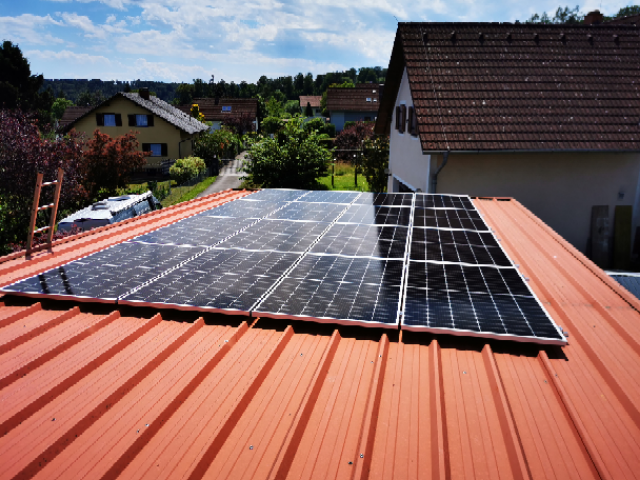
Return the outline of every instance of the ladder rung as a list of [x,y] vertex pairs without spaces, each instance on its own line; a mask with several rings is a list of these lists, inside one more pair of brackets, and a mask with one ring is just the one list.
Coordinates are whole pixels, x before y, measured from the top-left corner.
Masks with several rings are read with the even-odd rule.
[[53,182],[45,182],[41,185],[42,187],[46,186],[55,185],[59,182],[56,181],[51,181]]
[[40,206],[38,209],[38,211],[44,210],[46,209],[53,208],[54,204],[50,204],[48,205]]
[[40,228],[34,231],[34,234],[36,234],[50,229],[50,226],[46,226],[41,228]]

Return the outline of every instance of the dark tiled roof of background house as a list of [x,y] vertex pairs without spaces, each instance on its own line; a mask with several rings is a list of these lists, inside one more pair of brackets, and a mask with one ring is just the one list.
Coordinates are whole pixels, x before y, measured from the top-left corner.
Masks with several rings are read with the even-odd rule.
[[319,108],[320,106],[321,96],[300,96],[299,99],[301,110],[302,108],[303,112],[307,105],[308,102],[312,108]]
[[[179,108],[188,115],[193,104],[198,104],[200,111],[205,117],[205,121],[223,121],[231,117],[242,115],[246,115],[254,119],[257,117],[258,107],[258,99],[231,99],[221,98],[217,100],[213,98],[196,98],[188,105],[181,105]],[[231,107],[231,111],[223,111],[223,107]]]
[[405,64],[418,117],[419,130],[423,151],[524,150],[595,150],[640,151],[640,41],[638,27],[627,25],[563,25],[464,23],[399,23],[376,129],[378,133],[390,132],[393,109]]
[[148,101],[144,99],[137,93],[128,93],[120,92],[94,107],[67,107],[60,122],[59,130],[64,131],[70,130],[77,121],[89,115],[99,108],[118,96],[126,98],[130,100],[173,125],[190,134],[206,131],[209,127],[205,124],[196,120],[170,104],[154,96],[150,96]]
[[68,106],[65,110],[62,117],[58,122],[58,128],[63,131],[67,126],[93,109],[93,107],[88,107]]
[[[514,200],[478,199],[473,201],[548,310],[571,335],[567,346],[546,346],[441,335],[402,333],[363,328],[208,314],[201,314],[157,309],[0,296],[0,478],[169,478],[212,479],[247,478],[452,479],[640,479],[640,302],[521,205]],[[244,196],[247,192],[227,191],[180,204],[62,240],[27,259],[20,254],[0,258],[0,287]]]
[[379,107],[379,96],[380,88],[378,84],[370,84],[359,84],[354,88],[329,88],[327,91],[327,109],[330,111],[347,111],[370,112],[377,112]]

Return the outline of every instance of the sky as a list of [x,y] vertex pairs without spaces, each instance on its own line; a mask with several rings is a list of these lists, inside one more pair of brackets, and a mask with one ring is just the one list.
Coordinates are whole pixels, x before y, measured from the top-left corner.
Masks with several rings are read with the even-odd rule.
[[[18,45],[30,63],[32,72],[50,79],[65,78],[81,78],[109,80],[151,80],[171,82],[190,82],[197,77],[207,81],[214,75],[216,80],[256,82],[261,75],[276,77],[310,72],[314,75],[355,67],[388,66],[398,21],[465,22],[509,22],[525,20],[535,13],[554,12],[560,4],[557,0],[387,0],[248,0],[244,2],[228,0],[0,0],[0,40],[9,40]],[[630,0],[587,0],[580,4],[583,14],[598,8],[606,15],[613,15]]]

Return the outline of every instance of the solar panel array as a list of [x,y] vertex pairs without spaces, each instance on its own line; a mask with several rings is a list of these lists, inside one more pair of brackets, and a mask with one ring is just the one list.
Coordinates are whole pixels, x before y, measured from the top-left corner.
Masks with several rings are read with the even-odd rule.
[[441,332],[561,344],[565,338],[532,293],[468,197],[420,194],[375,194],[371,193],[266,189],[212,209],[6,287],[3,291],[40,296],[86,299],[117,303],[340,323]]

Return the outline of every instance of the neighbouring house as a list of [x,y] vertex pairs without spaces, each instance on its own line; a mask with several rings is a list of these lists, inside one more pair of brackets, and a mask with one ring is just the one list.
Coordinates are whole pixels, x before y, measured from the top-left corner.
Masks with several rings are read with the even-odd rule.
[[308,105],[311,107],[313,113],[313,117],[317,117],[321,116],[321,107],[320,103],[322,96],[300,96],[299,98],[300,108],[303,116],[304,116]]
[[378,114],[381,85],[370,83],[358,84],[353,88],[328,88],[326,106],[332,122],[336,127],[337,132],[343,130],[345,122],[352,121],[375,121]]
[[[636,234],[640,221],[640,81],[640,30],[632,25],[564,25],[473,23],[399,23],[375,132],[390,135],[389,191],[407,190],[516,198],[585,254],[592,250],[591,232],[600,236],[600,248],[611,249],[614,211],[622,206],[634,208],[624,228]],[[630,249],[633,244],[627,235],[623,243]],[[592,225],[592,212],[600,225]]]
[[255,132],[257,130],[258,120],[258,99],[254,98],[246,99],[233,98],[235,99],[219,98],[196,98],[188,105],[181,105],[179,108],[184,112],[189,114],[193,104],[198,104],[200,113],[204,115],[205,121],[212,122],[211,131],[219,130],[223,124],[231,118],[243,116],[250,118]]
[[128,93],[120,92],[94,107],[68,107],[60,121],[61,132],[67,132],[72,129],[84,133],[86,138],[90,138],[96,129],[113,137],[125,134],[133,130],[139,132],[137,136],[140,150],[152,153],[147,159],[147,164],[151,166],[158,165],[164,160],[182,158],[192,155],[194,139],[209,128],[206,124],[200,122],[164,101],[149,95],[148,89],[141,89],[139,93]]

